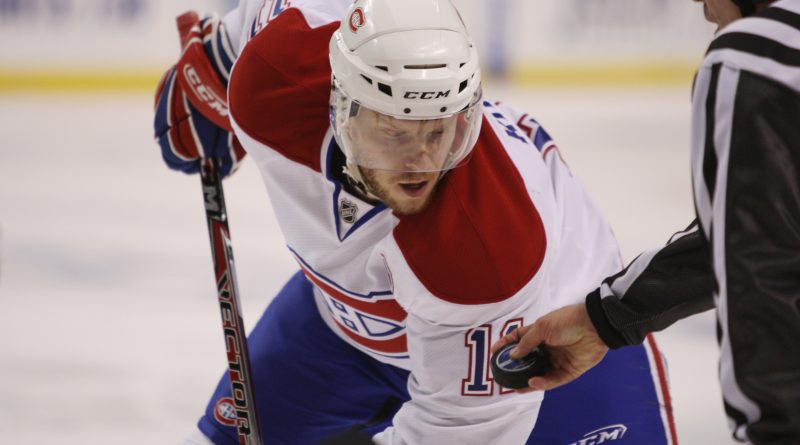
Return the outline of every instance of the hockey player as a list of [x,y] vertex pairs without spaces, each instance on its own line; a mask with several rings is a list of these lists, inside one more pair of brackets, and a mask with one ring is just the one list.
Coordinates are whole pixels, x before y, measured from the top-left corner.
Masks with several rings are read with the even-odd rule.
[[[344,430],[360,429],[380,444],[568,444],[615,440],[652,445],[676,443],[661,356],[653,342],[612,353],[579,384],[552,392],[521,395],[495,385],[488,364],[489,346],[501,336],[581,297],[599,280],[621,266],[613,234],[578,181],[566,167],[549,135],[530,116],[482,98],[477,52],[450,0],[272,0],[247,0],[221,20],[211,17],[184,24],[185,44],[180,61],[165,76],[157,95],[155,129],[165,160],[173,168],[194,173],[202,156],[219,157],[225,173],[233,172],[245,151],[261,172],[288,248],[301,269],[272,301],[248,338],[261,428],[266,443],[313,444]],[[197,432],[187,443],[236,444],[229,380],[225,375],[212,396]]]
[[800,0],[784,0],[773,3],[748,0],[704,0],[705,16],[720,27],[696,76],[693,95],[692,148],[694,199],[699,223],[673,237],[664,248],[642,254],[623,271],[607,279],[586,298],[585,305],[567,306],[504,338],[494,348],[519,340],[518,353],[523,354],[543,342],[549,345],[557,367],[549,376],[531,379],[531,389],[546,389],[567,383],[592,367],[608,349],[641,343],[647,333],[663,329],[679,319],[717,305],[720,350],[720,378],[726,413],[735,439],[759,445],[787,445],[800,443],[800,216],[800,70]]

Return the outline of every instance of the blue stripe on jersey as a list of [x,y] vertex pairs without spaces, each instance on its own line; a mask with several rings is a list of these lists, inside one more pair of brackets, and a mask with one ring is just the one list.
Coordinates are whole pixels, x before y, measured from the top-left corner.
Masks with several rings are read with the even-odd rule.
[[251,39],[257,34],[258,28],[258,15],[253,21],[251,25],[249,38]]
[[539,126],[533,138],[532,142],[536,146],[537,150],[541,152],[548,144],[552,143],[552,139],[543,127]]
[[369,300],[376,297],[389,296],[393,296],[391,290],[381,291],[374,291],[367,294],[362,294],[346,289],[329,278],[321,274],[317,271],[300,256],[292,247],[287,245],[287,247],[297,259],[299,261],[310,271],[316,276],[330,285],[347,295]]
[[272,9],[268,21],[272,20],[287,9],[287,8],[291,6],[289,0],[274,0],[272,5]]

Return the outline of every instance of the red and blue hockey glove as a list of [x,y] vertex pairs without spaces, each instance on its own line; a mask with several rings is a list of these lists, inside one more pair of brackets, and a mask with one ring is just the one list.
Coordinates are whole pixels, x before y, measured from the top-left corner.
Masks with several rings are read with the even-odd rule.
[[234,171],[246,153],[232,131],[228,113],[227,86],[231,68],[235,57],[222,21],[213,16],[199,19],[196,13],[190,12],[178,17],[178,23],[183,51],[179,62],[164,74],[160,82],[156,95],[154,127],[156,139],[161,148],[163,159],[170,168],[188,173],[198,173],[200,166],[200,158],[213,157],[219,159],[220,172],[223,177]]

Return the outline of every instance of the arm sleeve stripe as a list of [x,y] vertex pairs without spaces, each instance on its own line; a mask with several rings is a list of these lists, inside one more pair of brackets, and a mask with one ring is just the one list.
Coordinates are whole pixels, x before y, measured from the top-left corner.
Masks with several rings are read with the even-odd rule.
[[718,63],[712,66],[711,78],[709,82],[708,93],[705,104],[705,111],[706,115],[705,126],[705,133],[703,167],[703,176],[709,196],[713,198],[714,190],[714,185],[716,181],[717,162],[717,158],[714,145],[716,93],[721,64]]
[[731,49],[767,58],[784,65],[795,67],[800,67],[800,50],[795,49],[778,42],[765,37],[744,32],[732,32],[730,33],[721,35],[715,39],[709,47],[707,54],[720,50],[727,49]]
[[776,7],[772,7],[764,10],[758,14],[758,17],[774,20],[783,23],[800,31],[800,15],[788,10]]

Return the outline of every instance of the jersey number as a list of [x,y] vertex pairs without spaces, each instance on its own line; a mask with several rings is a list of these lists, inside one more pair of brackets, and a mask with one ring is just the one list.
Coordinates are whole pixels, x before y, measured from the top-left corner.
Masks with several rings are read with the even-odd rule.
[[[468,330],[465,335],[465,346],[469,351],[468,377],[462,380],[462,396],[490,396],[494,394],[494,381],[491,375],[489,362],[491,353],[492,335],[492,326],[487,324]],[[500,338],[523,326],[523,318],[516,318],[506,322],[500,334]],[[500,395],[513,392],[513,390],[506,389],[498,386]]]

